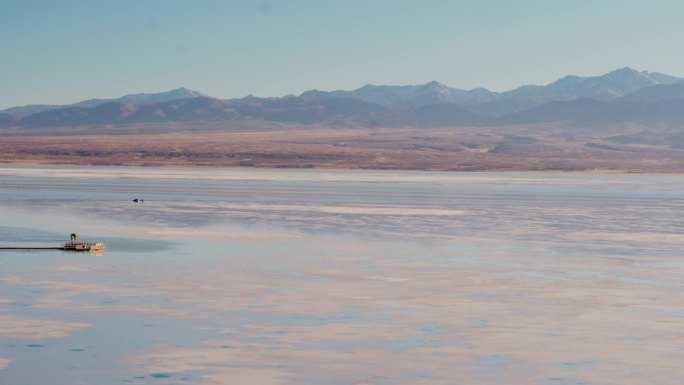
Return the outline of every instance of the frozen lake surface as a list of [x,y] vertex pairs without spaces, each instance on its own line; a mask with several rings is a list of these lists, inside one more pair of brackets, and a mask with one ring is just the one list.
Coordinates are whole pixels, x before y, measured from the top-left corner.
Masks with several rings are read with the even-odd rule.
[[28,245],[51,246],[63,243],[71,232],[109,245],[104,255],[66,253],[53,250],[0,252],[0,383],[11,385],[203,384],[440,385],[455,384],[642,385],[681,385],[684,381],[684,176],[514,173],[439,173],[435,172],[0,166],[0,246]]

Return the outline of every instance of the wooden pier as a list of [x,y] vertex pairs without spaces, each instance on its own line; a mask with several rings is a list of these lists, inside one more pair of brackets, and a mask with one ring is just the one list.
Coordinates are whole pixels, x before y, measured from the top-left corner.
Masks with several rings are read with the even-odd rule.
[[106,249],[106,245],[101,242],[81,242],[77,241],[77,236],[75,233],[71,233],[70,240],[62,245],[55,247],[46,247],[24,246],[0,246],[0,250],[57,250],[81,252],[87,251],[94,252],[102,252]]

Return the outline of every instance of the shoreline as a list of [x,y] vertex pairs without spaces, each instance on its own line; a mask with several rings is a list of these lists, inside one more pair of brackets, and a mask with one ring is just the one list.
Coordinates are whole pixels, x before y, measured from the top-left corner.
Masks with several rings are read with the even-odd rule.
[[302,170],[319,171],[357,171],[380,172],[400,172],[453,173],[469,174],[484,173],[494,173],[513,174],[517,173],[530,174],[584,175],[631,175],[676,176],[684,176],[684,171],[654,171],[632,170],[599,169],[587,170],[574,170],[552,169],[545,170],[529,169],[492,168],[482,169],[465,169],[461,170],[455,169],[423,168],[373,168],[316,166],[310,167],[291,167],[253,166],[182,164],[136,164],[132,163],[124,164],[96,164],[84,162],[79,163],[27,161],[8,161],[0,160],[0,168],[11,168],[12,166],[37,167],[112,167],[154,169],[187,169],[236,170],[247,171],[251,170],[286,171],[298,171]]
[[437,130],[409,129],[386,130],[338,129],[292,126],[278,130],[248,131],[226,126],[223,132],[207,130],[221,127],[199,125],[196,131],[179,132],[180,127],[168,127],[168,132],[158,132],[165,126],[160,126],[152,133],[142,127],[113,128],[105,132],[62,130],[37,132],[32,135],[4,135],[0,144],[0,164],[13,165],[118,166],[158,167],[345,170],[388,170],[456,172],[515,172],[575,174],[655,174],[684,175],[684,149],[660,144],[619,144],[613,138],[617,135],[637,135],[642,128],[607,127],[600,130],[581,130],[572,127],[556,126],[541,129],[535,126],[523,126],[506,128],[486,127],[476,129],[458,127]]

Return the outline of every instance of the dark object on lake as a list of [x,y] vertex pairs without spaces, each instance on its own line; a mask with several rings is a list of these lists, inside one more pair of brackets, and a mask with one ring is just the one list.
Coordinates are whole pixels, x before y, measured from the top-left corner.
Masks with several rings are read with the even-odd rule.
[[138,203],[138,202],[143,203],[144,201],[144,199],[141,199],[135,198],[134,197],[133,202]]
[[134,201],[132,202],[136,202],[136,204],[139,200],[136,198],[132,200]]

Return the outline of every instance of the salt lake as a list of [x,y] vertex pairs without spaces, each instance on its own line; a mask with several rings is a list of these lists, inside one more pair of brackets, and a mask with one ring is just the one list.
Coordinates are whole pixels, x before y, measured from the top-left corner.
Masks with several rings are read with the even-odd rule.
[[380,385],[391,384],[545,384],[554,385],[643,384],[680,385],[684,380],[684,176],[668,175],[513,173],[450,173],[444,172],[34,166],[0,166],[0,246],[55,246],[65,241],[71,233],[108,244],[105,254],[69,253],[54,250],[0,251],[0,383],[13,385],[72,384],[264,384]]

